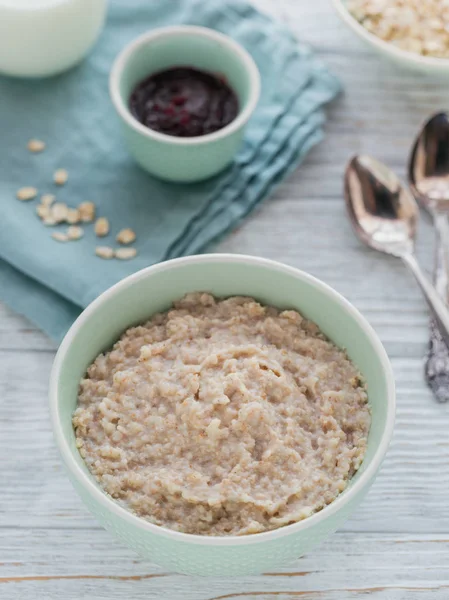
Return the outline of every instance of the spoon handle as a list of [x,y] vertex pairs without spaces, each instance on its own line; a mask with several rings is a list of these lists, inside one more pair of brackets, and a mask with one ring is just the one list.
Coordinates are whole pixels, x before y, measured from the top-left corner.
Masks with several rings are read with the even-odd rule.
[[[430,322],[430,336],[428,349],[425,360],[425,376],[428,384],[437,400],[442,403],[449,401],[449,349],[442,337],[433,317]],[[447,214],[437,213],[434,219],[436,234],[436,251],[434,273],[434,285],[440,297],[447,301],[448,297],[449,267],[449,222]]]
[[436,233],[436,254],[434,276],[434,285],[439,295],[445,300],[447,300],[448,292],[449,270],[449,222],[448,215],[444,213],[435,213],[434,222]]
[[435,288],[426,277],[422,271],[415,257],[412,253],[407,253],[401,257],[410,270],[413,274],[422,291],[427,302],[433,317],[444,341],[449,347],[449,310],[444,301],[438,294]]

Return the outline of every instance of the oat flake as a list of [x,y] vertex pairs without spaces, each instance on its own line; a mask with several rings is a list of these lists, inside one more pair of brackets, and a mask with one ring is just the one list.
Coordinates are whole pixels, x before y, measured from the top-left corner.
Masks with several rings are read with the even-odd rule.
[[71,224],[75,224],[79,222],[81,218],[80,214],[78,209],[68,208],[66,220],[67,223]]
[[84,231],[82,227],[76,226],[72,226],[67,229],[67,237],[71,240],[77,240],[84,236]]
[[134,248],[128,247],[130,248],[120,248],[116,250],[115,251],[115,257],[121,260],[128,260],[134,258],[137,254],[137,250]]
[[58,185],[64,185],[68,180],[68,172],[64,169],[58,169],[54,174],[53,178],[55,183]]
[[117,234],[116,239],[117,242],[123,244],[129,244],[135,241],[136,237],[136,236],[135,232],[131,229],[129,228],[125,228],[127,229],[123,229]]
[[45,148],[45,144],[43,141],[36,139],[32,139],[28,142],[27,146],[28,150],[33,153],[37,153],[42,152]]
[[46,219],[45,218],[50,216],[50,207],[49,207],[42,204],[36,206],[36,212],[38,216],[42,219]]
[[48,207],[52,205],[55,201],[56,198],[55,195],[51,194],[45,194],[41,196],[41,204]]
[[95,216],[95,204],[92,202],[82,202],[78,207],[78,208],[80,215],[81,221],[86,222],[90,222],[94,220]]
[[34,199],[37,195],[38,191],[36,188],[32,187],[23,187],[18,190],[16,195],[19,200],[24,201],[28,201]]
[[60,223],[65,221],[67,217],[68,212],[68,208],[66,204],[64,203],[57,202],[52,205],[51,210],[51,214],[57,223]]
[[52,238],[60,242],[67,242],[69,238],[68,237],[67,235],[61,232],[55,232],[51,234]]
[[98,246],[100,247],[96,247],[95,252],[96,255],[101,258],[106,259],[112,259],[114,255],[114,252],[113,248],[106,246]]
[[106,236],[109,232],[110,227],[108,219],[104,217],[99,217],[101,218],[98,218],[95,224],[95,233],[98,237],[102,237]]

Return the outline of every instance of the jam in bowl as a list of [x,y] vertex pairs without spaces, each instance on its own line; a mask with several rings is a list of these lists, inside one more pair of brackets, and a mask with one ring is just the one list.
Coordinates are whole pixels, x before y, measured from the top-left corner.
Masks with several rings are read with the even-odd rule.
[[130,99],[130,110],[134,117],[146,127],[165,134],[180,137],[190,137],[206,135],[223,128],[235,119],[239,109],[237,96],[223,77],[191,67],[174,67],[151,75],[136,85]]
[[149,173],[165,180],[180,182],[194,182],[211,177],[230,165],[242,144],[246,126],[255,111],[260,93],[260,75],[254,60],[242,46],[228,36],[208,28],[182,25],[156,29],[142,35],[126,47],[114,62],[110,78],[110,95],[116,110],[122,122],[124,137],[134,158]]

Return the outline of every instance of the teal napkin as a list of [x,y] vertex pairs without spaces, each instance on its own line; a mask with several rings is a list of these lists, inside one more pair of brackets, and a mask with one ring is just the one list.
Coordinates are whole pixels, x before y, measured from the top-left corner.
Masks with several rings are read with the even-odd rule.
[[[0,78],[0,200],[2,209],[0,223],[0,299],[30,319],[56,340],[60,340],[82,309],[108,287],[135,271],[166,259],[204,251],[238,225],[304,157],[322,137],[323,106],[337,94],[339,85],[307,48],[296,41],[282,24],[274,22],[241,0],[202,0],[113,0],[105,30],[89,57],[78,67],[61,76],[39,81]],[[228,34],[245,46],[257,63],[262,77],[262,93],[258,107],[247,128],[244,143],[232,166],[213,179],[197,184],[182,185],[163,182],[151,177],[136,166],[124,147],[117,118],[108,96],[108,75],[114,59],[123,47],[146,30],[175,23],[201,24]],[[37,201],[21,202],[15,199],[16,190],[25,186],[34,186],[42,193],[56,193],[57,199],[73,207],[86,200],[95,201],[98,215],[108,217],[112,226],[111,234],[100,241],[95,237],[92,225],[86,225],[83,240],[60,244],[50,237],[52,231],[66,227],[49,228],[42,225],[35,212]],[[130,261],[102,260],[94,255],[95,245],[114,245],[115,234],[123,227],[131,227],[137,234],[138,257]],[[52,174],[59,167],[69,171],[69,182],[59,189],[52,182]],[[25,146],[30,138],[42,139],[47,145],[45,152],[32,155]]]

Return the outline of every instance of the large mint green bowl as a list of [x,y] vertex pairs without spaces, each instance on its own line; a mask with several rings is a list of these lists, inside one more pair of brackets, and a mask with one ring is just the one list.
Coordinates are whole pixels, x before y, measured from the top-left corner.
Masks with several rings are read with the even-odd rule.
[[[393,430],[395,407],[394,379],[388,358],[376,334],[367,322],[351,304],[324,283],[301,271],[269,260],[247,256],[215,254],[189,257],[170,261],[142,270],[118,283],[95,300],[76,321],[61,344],[53,366],[50,385],[50,402],[52,423],[56,441],[71,480],[86,505],[102,525],[139,554],[169,570],[205,576],[236,576],[271,570],[308,552],[341,526],[362,500],[373,482],[387,450]],[[218,296],[247,295],[280,308],[295,308],[316,322],[335,343],[344,348],[366,378],[372,414],[372,423],[366,456],[362,466],[345,491],[331,504],[318,513],[298,523],[272,531],[248,536],[212,537],[179,533],[147,522],[124,509],[102,491],[88,471],[76,448],[71,416],[76,405],[78,385],[88,366],[97,355],[110,347],[127,327],[145,320],[154,313],[168,309],[172,301],[178,299],[188,292],[206,290]]]
[[[110,95],[121,121],[125,138],[130,151],[136,160],[144,169],[162,179],[183,182],[190,182],[205,179],[221,171],[231,162],[241,143],[245,126],[256,106],[260,92],[260,75],[253,60],[243,47],[229,37],[209,28],[193,26],[172,26],[154,30],[141,36],[124,49],[114,63],[110,77]],[[151,74],[175,66],[189,66],[224,76],[239,99],[239,113],[233,121],[218,131],[201,136],[183,138],[163,134],[145,127],[129,111],[129,99],[136,84]]]

